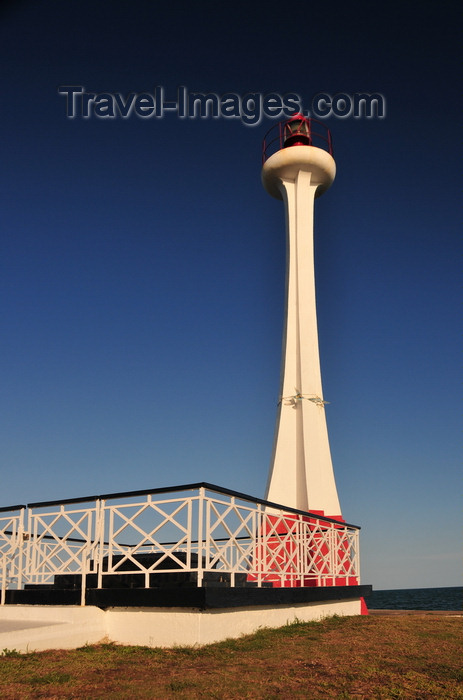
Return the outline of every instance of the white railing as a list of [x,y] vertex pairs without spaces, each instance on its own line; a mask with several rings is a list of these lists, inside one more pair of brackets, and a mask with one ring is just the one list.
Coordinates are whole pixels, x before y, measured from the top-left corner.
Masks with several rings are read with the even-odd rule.
[[85,588],[124,587],[122,577],[138,575],[136,586],[145,588],[166,585],[174,574],[187,574],[190,584],[199,586],[216,584],[288,587],[311,586],[354,585],[359,584],[359,528],[346,523],[291,509],[208,484],[202,483],[167,489],[117,494],[58,502],[37,503],[0,510],[0,566],[1,604],[5,603],[7,589],[34,586],[72,587],[81,589],[81,603],[85,604]]
[[11,586],[21,587],[23,566],[24,562],[23,542],[24,538],[24,506],[15,506],[13,512],[8,513],[5,508],[0,511],[0,581],[1,583],[0,604],[5,604],[5,593],[7,588]]

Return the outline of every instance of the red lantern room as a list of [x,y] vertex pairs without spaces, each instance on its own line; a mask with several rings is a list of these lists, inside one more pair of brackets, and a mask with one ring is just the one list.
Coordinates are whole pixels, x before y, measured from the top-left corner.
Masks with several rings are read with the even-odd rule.
[[284,142],[283,148],[298,145],[312,145],[311,131],[310,124],[310,120],[303,116],[301,113],[296,114],[284,123],[284,132],[283,136]]
[[331,155],[333,155],[332,142],[330,132],[325,123],[315,119],[306,117],[301,112],[293,115],[286,120],[278,123],[271,127],[266,134],[263,141],[262,158],[263,164],[275,153],[279,150],[293,146],[312,146],[325,150]]

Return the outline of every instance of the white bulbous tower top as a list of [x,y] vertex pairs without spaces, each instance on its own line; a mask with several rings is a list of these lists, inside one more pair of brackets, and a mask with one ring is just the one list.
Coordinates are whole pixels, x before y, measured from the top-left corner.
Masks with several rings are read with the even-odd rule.
[[317,185],[315,196],[319,196],[329,188],[335,178],[336,167],[332,152],[332,142],[330,132],[325,125],[317,120],[307,118],[300,114],[296,114],[285,122],[277,124],[268,131],[263,141],[263,158],[262,181],[267,192],[277,199],[283,199],[281,184],[282,179],[293,181],[300,171],[311,172],[311,183]]

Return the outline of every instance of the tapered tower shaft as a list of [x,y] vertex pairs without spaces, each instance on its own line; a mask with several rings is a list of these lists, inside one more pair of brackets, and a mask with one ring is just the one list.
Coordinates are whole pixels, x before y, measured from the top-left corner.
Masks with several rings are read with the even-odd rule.
[[264,163],[262,177],[264,186],[271,195],[284,201],[286,212],[287,246],[287,263],[286,306],[279,404],[273,454],[265,499],[302,510],[321,511],[326,516],[340,518],[341,514],[330,453],[320,368],[315,291],[313,228],[314,199],[329,187],[335,177],[335,163],[330,153],[320,148],[310,145],[302,139],[277,151]]

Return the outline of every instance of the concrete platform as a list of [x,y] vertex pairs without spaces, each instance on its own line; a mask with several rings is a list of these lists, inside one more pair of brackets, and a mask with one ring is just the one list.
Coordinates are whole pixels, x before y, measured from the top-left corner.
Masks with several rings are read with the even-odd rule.
[[[328,589],[281,589],[271,603],[264,588],[254,592],[246,605],[236,591],[228,589],[228,606],[219,591],[198,593],[203,596],[203,607],[188,605],[179,606],[151,605],[112,606],[102,609],[94,605],[25,605],[11,604],[0,607],[0,650],[8,649],[23,652],[39,651],[56,648],[71,649],[90,644],[107,641],[128,645],[141,645],[155,647],[171,647],[177,645],[203,645],[252,633],[262,627],[279,627],[292,622],[317,620],[334,615],[349,616],[361,614],[360,587],[340,587]],[[325,600],[312,598],[321,595],[320,591],[324,591]]]
[[75,606],[26,606],[14,605],[0,607],[0,650],[14,650],[25,653],[53,648],[70,649],[85,645],[99,642],[105,635],[104,612],[96,608]]

